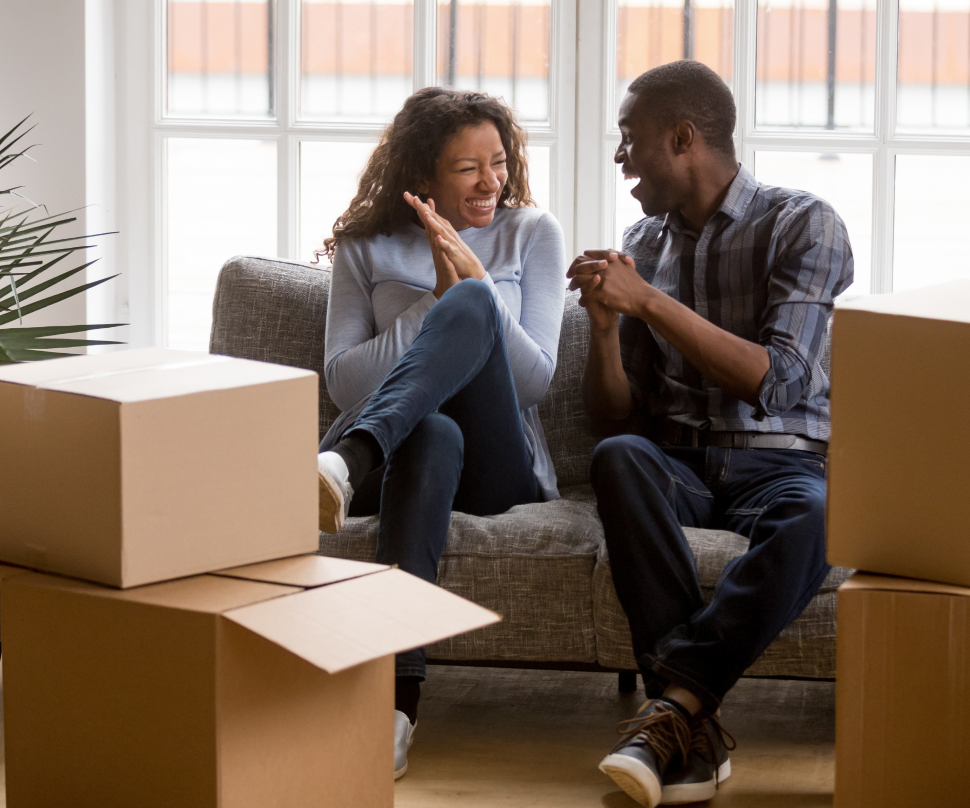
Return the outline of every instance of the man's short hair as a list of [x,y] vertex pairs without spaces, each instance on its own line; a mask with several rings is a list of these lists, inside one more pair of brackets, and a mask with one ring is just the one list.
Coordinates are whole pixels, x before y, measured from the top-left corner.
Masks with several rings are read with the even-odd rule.
[[666,130],[685,120],[690,121],[702,135],[710,148],[734,159],[735,155],[733,136],[736,120],[736,109],[730,89],[715,72],[700,62],[689,60],[680,60],[656,67],[640,75],[629,85],[628,92],[638,97],[638,106],[645,102],[641,109]]

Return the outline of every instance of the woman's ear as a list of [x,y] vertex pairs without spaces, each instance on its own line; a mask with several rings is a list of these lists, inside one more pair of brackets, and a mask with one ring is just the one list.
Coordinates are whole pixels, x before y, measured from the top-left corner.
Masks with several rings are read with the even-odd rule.
[[427,195],[429,192],[429,185],[427,181],[423,180],[417,184],[417,190],[419,194],[423,195]]

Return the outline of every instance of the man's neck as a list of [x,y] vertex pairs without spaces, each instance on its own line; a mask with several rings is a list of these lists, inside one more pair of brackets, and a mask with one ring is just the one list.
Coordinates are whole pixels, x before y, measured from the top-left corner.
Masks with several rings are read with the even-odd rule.
[[697,168],[694,178],[693,192],[690,198],[678,211],[683,221],[695,232],[700,233],[708,221],[721,206],[729,189],[740,169],[739,164],[732,162],[712,162]]

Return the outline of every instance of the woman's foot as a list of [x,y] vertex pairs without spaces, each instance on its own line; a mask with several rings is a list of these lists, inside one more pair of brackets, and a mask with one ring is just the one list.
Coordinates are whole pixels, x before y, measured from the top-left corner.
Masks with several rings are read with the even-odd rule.
[[395,710],[394,715],[394,780],[400,779],[406,772],[408,767],[407,754],[412,744],[416,723],[412,724],[407,715],[399,710]]
[[338,452],[329,451],[318,454],[319,502],[319,529],[330,534],[339,532],[349,511],[350,501],[353,495],[353,489],[350,483],[348,466]]

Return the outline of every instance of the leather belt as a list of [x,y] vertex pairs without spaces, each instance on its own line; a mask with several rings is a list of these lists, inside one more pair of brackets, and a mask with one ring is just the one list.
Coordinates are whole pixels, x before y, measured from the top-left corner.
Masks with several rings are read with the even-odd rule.
[[688,447],[709,447],[747,449],[785,449],[811,452],[823,456],[827,454],[827,442],[805,438],[798,435],[775,433],[718,431],[702,430],[668,420],[655,424],[650,430],[650,437],[655,443]]

